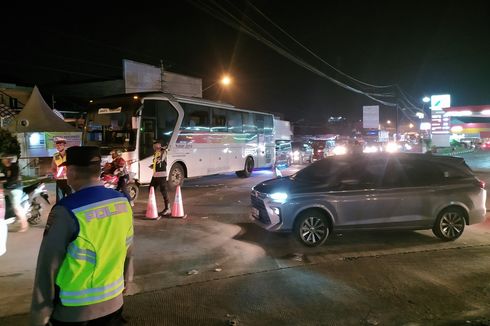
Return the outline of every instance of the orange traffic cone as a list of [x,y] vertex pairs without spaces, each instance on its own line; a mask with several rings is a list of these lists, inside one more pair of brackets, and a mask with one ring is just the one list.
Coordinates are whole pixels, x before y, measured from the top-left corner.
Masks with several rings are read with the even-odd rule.
[[174,203],[172,207],[171,216],[174,218],[185,218],[186,216],[184,212],[182,198],[180,186],[178,185],[176,189],[175,198]]
[[149,193],[149,197],[147,207],[146,213],[145,217],[148,219],[156,220],[160,219],[157,209],[156,200],[154,191],[154,187],[150,187]]

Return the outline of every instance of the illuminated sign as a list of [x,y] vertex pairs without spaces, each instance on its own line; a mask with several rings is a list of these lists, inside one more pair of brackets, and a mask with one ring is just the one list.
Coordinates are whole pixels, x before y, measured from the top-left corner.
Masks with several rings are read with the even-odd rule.
[[122,107],[118,107],[113,109],[109,108],[99,108],[98,113],[99,114],[108,114],[117,113],[121,113],[122,109]]
[[442,110],[443,108],[447,108],[451,106],[451,97],[448,93],[443,95],[432,95],[431,98],[431,110]]
[[431,123],[429,122],[423,122],[421,123],[420,124],[420,130],[430,130],[431,128]]
[[363,128],[370,129],[370,128],[374,129],[378,129],[379,127],[379,106],[375,105],[377,106],[363,106]]

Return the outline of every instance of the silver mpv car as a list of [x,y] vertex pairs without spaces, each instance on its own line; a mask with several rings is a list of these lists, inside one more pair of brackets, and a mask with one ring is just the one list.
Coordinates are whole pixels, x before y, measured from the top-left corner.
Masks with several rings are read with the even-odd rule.
[[330,157],[314,163],[291,176],[269,180],[255,186],[251,193],[251,217],[257,224],[270,231],[278,232],[282,231],[293,232],[304,245],[312,247],[322,245],[331,233],[349,230],[432,229],[436,236],[447,241],[457,239],[463,232],[466,225],[480,223],[485,219],[486,209],[486,196],[485,183],[476,178],[471,170],[462,158],[437,156],[429,154],[362,154]]

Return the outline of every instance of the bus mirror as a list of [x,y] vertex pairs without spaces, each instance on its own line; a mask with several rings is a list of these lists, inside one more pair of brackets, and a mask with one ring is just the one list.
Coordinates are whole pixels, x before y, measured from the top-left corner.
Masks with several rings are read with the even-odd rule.
[[132,129],[138,129],[138,117],[132,117],[132,121],[131,119],[132,125]]

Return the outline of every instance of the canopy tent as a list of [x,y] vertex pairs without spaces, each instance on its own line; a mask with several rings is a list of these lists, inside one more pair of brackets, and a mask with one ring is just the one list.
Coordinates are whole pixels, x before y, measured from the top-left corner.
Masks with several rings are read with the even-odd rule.
[[38,176],[47,174],[50,168],[52,155],[55,154],[54,137],[63,137],[67,142],[66,147],[81,145],[81,131],[67,123],[50,108],[44,100],[40,93],[38,88],[35,86],[29,99],[20,113],[15,117],[15,121],[8,128],[11,132],[15,133],[19,142],[21,149],[21,155],[19,159],[19,166],[23,175]]
[[20,113],[16,116],[15,121],[9,128],[11,132],[20,133],[43,132],[80,132],[80,130],[72,126],[57,116],[44,100],[37,87],[35,86],[29,99]]

